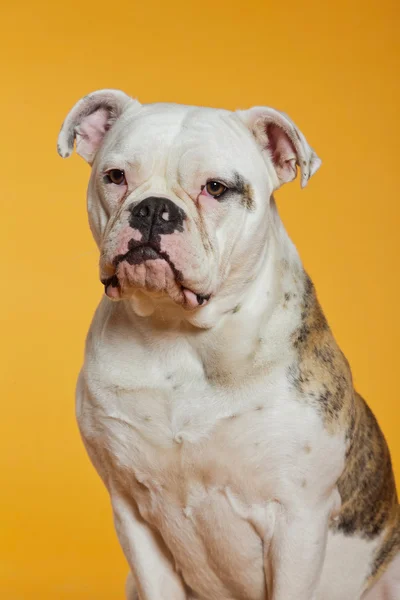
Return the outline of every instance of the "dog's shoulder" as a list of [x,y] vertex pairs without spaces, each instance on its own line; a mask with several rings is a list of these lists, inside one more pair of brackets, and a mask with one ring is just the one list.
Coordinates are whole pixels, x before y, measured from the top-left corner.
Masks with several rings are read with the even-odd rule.
[[298,325],[290,336],[290,343],[294,358],[287,371],[288,380],[300,399],[314,406],[323,419],[324,425],[329,432],[345,431],[351,426],[354,410],[354,392],[351,371],[348,362],[333,336],[318,300],[314,286],[308,275],[304,272],[303,279],[303,290],[300,305],[300,317]]

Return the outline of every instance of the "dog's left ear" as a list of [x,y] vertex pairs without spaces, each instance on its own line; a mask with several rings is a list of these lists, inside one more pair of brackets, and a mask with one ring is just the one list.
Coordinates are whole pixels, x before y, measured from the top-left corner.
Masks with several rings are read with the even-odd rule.
[[297,164],[301,169],[301,187],[305,187],[309,179],[320,167],[321,161],[307,142],[304,136],[288,116],[281,112],[268,107],[255,107],[248,110],[238,110],[237,114],[253,134],[265,158],[272,160],[277,178],[274,186],[275,190],[284,183],[294,180],[297,174]]

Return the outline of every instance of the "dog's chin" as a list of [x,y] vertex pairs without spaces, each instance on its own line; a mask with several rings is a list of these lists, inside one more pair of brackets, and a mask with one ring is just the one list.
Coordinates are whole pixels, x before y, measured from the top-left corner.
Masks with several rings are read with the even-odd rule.
[[111,300],[116,301],[134,298],[140,292],[155,300],[169,298],[186,310],[194,310],[203,306],[209,301],[211,294],[202,294],[194,291],[185,286],[181,273],[177,273],[169,261],[158,255],[149,253],[146,248],[146,252],[140,258],[137,254],[129,260],[123,260],[117,263],[114,275],[101,280],[105,289],[105,293]]

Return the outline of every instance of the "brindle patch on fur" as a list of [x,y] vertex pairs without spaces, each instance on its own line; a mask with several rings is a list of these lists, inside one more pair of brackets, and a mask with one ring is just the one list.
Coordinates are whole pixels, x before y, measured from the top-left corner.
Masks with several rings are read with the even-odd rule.
[[241,196],[241,202],[246,209],[252,212],[255,208],[255,204],[253,194],[253,189],[250,183],[245,180],[239,173],[234,173],[234,179],[232,183],[231,190]]
[[[303,400],[315,406],[321,415],[327,430],[333,433],[337,431],[345,431],[346,451],[346,461],[345,468],[337,483],[342,502],[338,517],[331,525],[332,530],[341,532],[346,535],[356,534],[369,539],[374,538],[383,531],[398,513],[398,503],[389,451],[382,433],[375,418],[365,402],[354,390],[350,368],[346,359],[337,344],[328,326],[319,304],[312,283],[306,274],[301,309],[301,324],[292,336],[293,347],[296,351],[296,359],[288,368],[288,378]],[[396,543],[391,539],[386,542],[386,548],[392,548]],[[386,560],[381,553],[381,558],[377,557],[377,562]]]
[[389,526],[386,534],[382,543],[375,554],[371,570],[371,573],[367,583],[368,587],[371,587],[383,574],[392,560],[400,553],[400,507],[397,507],[397,510],[393,519]]
[[245,184],[243,193],[242,198],[242,202],[244,206],[247,210],[252,211],[255,209],[255,204],[253,196],[253,192],[252,188],[250,184]]
[[293,294],[289,292],[285,292],[284,295],[284,300],[282,305],[284,309],[287,309],[290,301],[292,299],[293,295]]
[[380,534],[398,512],[398,503],[390,455],[385,439],[372,412],[359,394],[355,393],[354,399],[355,405],[355,410],[353,430],[349,442],[345,469],[338,482],[338,489],[342,499],[342,504],[338,521],[334,524],[337,530],[349,535],[357,532],[367,538],[373,538]]
[[315,293],[314,287],[308,275],[304,274],[304,288],[301,306],[301,325],[292,333],[292,343],[297,355],[295,360],[288,369],[288,378],[293,386],[305,400],[315,406],[321,415],[328,430],[333,431],[345,421],[351,407],[353,391],[351,374],[349,366],[332,335]]

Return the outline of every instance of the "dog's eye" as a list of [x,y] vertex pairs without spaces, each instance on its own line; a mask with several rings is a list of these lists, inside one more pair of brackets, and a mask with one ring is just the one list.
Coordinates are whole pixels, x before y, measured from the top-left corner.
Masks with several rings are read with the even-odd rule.
[[115,169],[111,169],[106,173],[105,178],[106,182],[115,184],[116,185],[121,185],[126,183],[125,174],[123,170]]
[[217,181],[209,181],[206,185],[206,189],[208,193],[212,196],[216,198],[218,198],[227,191],[227,187],[221,183]]

